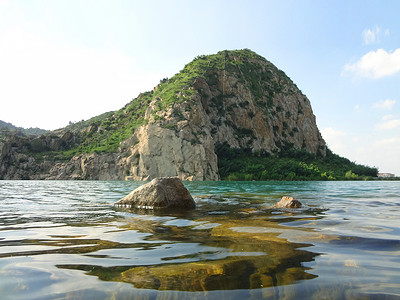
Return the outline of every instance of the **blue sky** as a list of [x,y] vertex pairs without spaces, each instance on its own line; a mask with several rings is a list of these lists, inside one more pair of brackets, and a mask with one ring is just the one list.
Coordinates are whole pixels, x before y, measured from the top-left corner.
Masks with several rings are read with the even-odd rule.
[[400,1],[340,1],[315,0],[311,1],[234,1],[159,1],[45,0],[0,0],[0,119],[22,127],[35,127],[53,129],[112,110],[119,109],[141,92],[152,89],[161,78],[173,76],[197,55],[215,53],[221,50],[248,48],[263,56],[285,72],[310,99],[320,129],[328,145],[334,152],[360,163],[378,167],[381,172],[390,172],[400,175],[400,78]]

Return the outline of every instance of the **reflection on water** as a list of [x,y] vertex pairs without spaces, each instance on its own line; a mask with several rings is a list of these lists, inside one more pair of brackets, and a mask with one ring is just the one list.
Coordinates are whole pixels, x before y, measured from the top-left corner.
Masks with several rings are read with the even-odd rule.
[[[399,239],[400,225],[397,220],[400,204],[398,183],[370,182],[358,182],[236,183],[185,183],[191,193],[196,196],[197,208],[188,212],[128,210],[111,205],[141,183],[123,182],[18,182],[0,181],[0,299],[52,299],[56,298],[129,299],[136,297],[140,299],[260,299],[299,299],[394,299],[400,296],[400,243]],[[277,209],[272,206],[285,193],[300,198],[305,205],[302,209]]]
[[[91,275],[95,275],[104,280],[121,281],[131,283],[137,288],[164,290],[200,291],[243,289],[250,289],[290,284],[303,279],[311,279],[317,276],[307,272],[309,268],[302,267],[302,263],[312,261],[317,254],[300,249],[311,245],[292,243],[277,237],[278,233],[270,232],[262,230],[272,225],[271,229],[278,225],[259,219],[244,218],[240,220],[233,220],[227,217],[197,219],[191,222],[181,219],[174,219],[177,225],[170,225],[171,221],[153,220],[147,216],[147,221],[138,216],[127,220],[128,224],[123,229],[140,232],[153,233],[145,240],[163,240],[164,245],[156,242],[139,247],[140,251],[147,250],[147,255],[152,256],[153,260],[146,263],[141,262],[132,266],[116,267],[104,267],[84,265],[57,265],[61,268],[86,270]],[[133,244],[128,248],[121,244],[113,247],[111,251],[103,250],[96,252],[103,258],[124,260],[132,256]],[[211,228],[201,226],[211,221],[215,222]],[[260,229],[260,231],[246,230],[249,226]]]

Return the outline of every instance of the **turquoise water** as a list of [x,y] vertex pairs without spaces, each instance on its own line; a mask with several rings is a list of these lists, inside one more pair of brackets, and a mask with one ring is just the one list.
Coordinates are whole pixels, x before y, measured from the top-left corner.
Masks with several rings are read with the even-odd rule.
[[[134,211],[113,207],[114,203],[142,183],[137,182],[55,181],[0,181],[0,299],[298,299],[400,299],[400,182],[189,182],[185,184],[196,200],[197,209],[187,212],[171,212]],[[305,205],[300,209],[277,209],[272,206],[284,195],[294,196]]]

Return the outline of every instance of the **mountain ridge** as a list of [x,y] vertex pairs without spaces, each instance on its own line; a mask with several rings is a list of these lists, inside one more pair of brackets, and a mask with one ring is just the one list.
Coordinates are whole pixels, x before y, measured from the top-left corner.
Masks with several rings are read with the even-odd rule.
[[45,133],[49,131],[44,129],[43,129],[35,127],[36,128],[30,127],[31,128],[26,128],[18,127],[10,123],[0,120],[0,131],[17,131],[23,133],[23,134],[32,135],[44,134]]

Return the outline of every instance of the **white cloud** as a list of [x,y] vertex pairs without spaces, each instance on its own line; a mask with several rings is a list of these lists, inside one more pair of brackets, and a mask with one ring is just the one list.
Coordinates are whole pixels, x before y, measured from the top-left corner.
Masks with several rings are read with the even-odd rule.
[[384,122],[380,124],[377,124],[376,127],[377,128],[381,130],[390,130],[398,128],[400,128],[400,119],[393,119]]
[[373,104],[373,107],[379,109],[391,110],[394,106],[396,104],[396,100],[387,99],[385,100],[380,100],[380,101]]
[[366,54],[357,62],[352,64],[348,64],[344,66],[344,73],[351,73],[358,77],[364,77],[374,79],[378,79],[386,76],[390,76],[395,74],[400,71],[400,47],[394,51],[387,52],[383,49],[379,49],[375,51],[371,51]]

